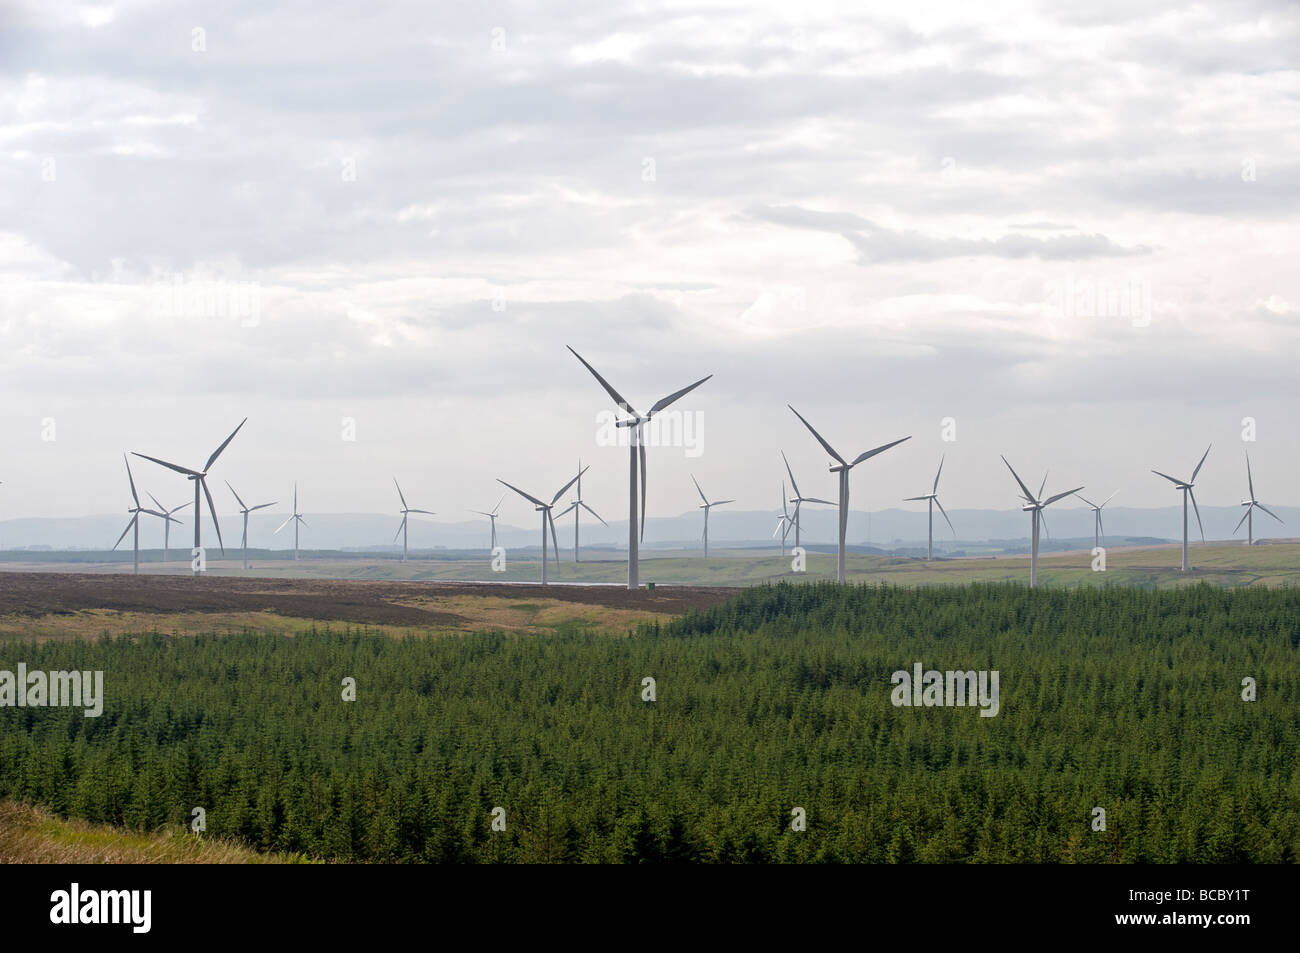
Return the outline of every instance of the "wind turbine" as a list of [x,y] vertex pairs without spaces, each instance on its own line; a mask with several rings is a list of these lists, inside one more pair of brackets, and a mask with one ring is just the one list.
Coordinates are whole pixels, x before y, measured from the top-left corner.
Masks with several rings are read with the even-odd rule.
[[933,533],[933,506],[938,505],[941,512],[950,527],[955,537],[955,531],[937,496],[937,488],[945,457],[941,455],[941,461],[934,482],[931,493],[926,495],[905,499],[905,501],[928,501],[929,521],[929,529],[927,553],[927,561],[933,561],[932,547]]
[[394,537],[394,543],[399,533],[403,539],[403,553],[402,562],[407,561],[407,538],[408,514],[413,513],[418,513],[428,515],[437,515],[432,511],[428,511],[420,509],[409,508],[405,500],[399,485],[394,476],[394,482],[397,489],[402,506],[401,512],[403,516],[401,523],[397,532]]
[[775,530],[772,535],[774,539],[779,532],[781,539],[781,555],[785,557],[785,546],[787,537],[792,524],[791,516],[787,506],[786,490],[784,481],[782,481],[781,500],[781,512],[778,518]]
[[1080,495],[1080,499],[1088,505],[1093,510],[1095,518],[1094,535],[1094,548],[1100,548],[1100,539],[1104,532],[1101,511],[1119,490],[1117,490],[1108,497],[1100,504],[1095,504]]
[[[628,590],[637,590],[639,576],[638,541],[644,538],[646,489],[646,454],[642,436],[644,426],[653,416],[705,382],[714,375],[709,375],[659,400],[643,417],[587,362],[571,347],[567,347],[589,371],[621,410],[631,416],[617,421],[616,426],[629,428],[629,531]],[[638,497],[638,465],[640,476],[640,537],[637,531]]]
[[534,504],[536,509],[542,513],[542,585],[548,585],[547,566],[547,529],[549,524],[551,535],[551,539],[554,544],[557,566],[559,561],[559,552],[558,541],[556,537],[552,509],[561,496],[576,482],[585,470],[583,470],[556,492],[550,504],[544,502],[499,478],[499,482]]
[[1258,508],[1272,517],[1280,523],[1285,525],[1283,521],[1263,505],[1256,500],[1248,453],[1247,450],[1246,455],[1247,469],[1248,473],[1249,499],[1241,501],[1241,505],[1246,507],[1246,511],[1234,530],[1234,536],[1244,521],[1247,525],[1248,531],[1248,546],[1253,545],[1253,509]]
[[1172,482],[1183,493],[1183,529],[1182,562],[1181,571],[1189,571],[1188,548],[1188,524],[1187,503],[1190,496],[1204,543],[1204,533],[1193,491],[1194,482],[1213,444],[1211,444],[1197,465],[1190,480],[1180,480],[1158,471],[1151,472]]
[[495,520],[497,517],[497,513],[504,498],[503,495],[491,512],[488,512],[471,510],[471,512],[488,517],[491,522],[491,549],[495,550],[497,546],[497,537],[495,525]]
[[1002,458],[1022,491],[1024,503],[1021,507],[1022,511],[1030,511],[1032,516],[1031,555],[1031,568],[1030,587],[1035,589],[1037,582],[1037,562],[1039,546],[1039,530],[1040,522],[1046,529],[1046,522],[1041,512],[1050,504],[1065,497],[1076,493],[1085,487],[1080,487],[1051,496],[1045,500],[1041,498],[1045,487],[1046,479],[1045,475],[1037,497],[1033,495],[1016,473],[1004,456]]
[[697,481],[692,474],[692,479],[703,502],[699,508],[704,509],[704,530],[703,534],[704,558],[708,559],[708,519],[710,511],[712,507],[726,504],[735,501],[729,499],[720,501],[710,502],[704,494]]
[[299,558],[299,523],[303,526],[307,526],[306,522],[298,511],[297,506],[297,489],[294,483],[293,508],[293,514],[281,524],[275,531],[276,534],[286,527],[290,522],[294,522],[294,558],[296,562]]
[[251,507],[247,507],[227,480],[227,485],[236,499],[243,517],[243,531],[242,540],[243,558],[243,569],[248,570],[247,551],[247,535],[249,514],[254,511],[274,505],[275,502],[261,504]]
[[148,494],[155,504],[162,513],[165,520],[165,529],[163,561],[166,562],[168,558],[169,538],[170,522],[176,522],[181,526],[184,522],[174,518],[171,514],[190,505],[189,501],[169,510],[162,506],[154,495],[150,493]]
[[792,516],[795,533],[795,545],[797,549],[800,545],[801,515],[801,505],[805,502],[817,503],[827,505],[837,505],[829,501],[816,498],[806,498],[802,497],[787,459],[782,450],[782,454],[795,496],[789,501],[795,503],[795,508]]
[[128,531],[134,530],[133,555],[133,572],[138,574],[139,568],[139,529],[138,518],[141,513],[148,513],[162,518],[166,518],[162,512],[141,507],[137,492],[129,466],[129,462],[124,455],[134,506],[128,510],[132,517],[113,548],[114,551],[125,537]]
[[573,510],[575,518],[575,540],[574,559],[575,563],[579,562],[579,530],[580,510],[585,509],[594,516],[604,525],[609,526],[601,517],[582,500],[581,487],[581,475],[585,471],[579,459],[579,471],[576,486],[577,497],[565,511],[558,515],[562,517]]
[[[133,454],[183,474],[195,484],[195,507],[194,550],[201,550],[201,537],[200,533],[201,513],[199,494],[201,489],[207,500],[214,527],[216,529],[223,556],[224,548],[212,498],[206,483],[206,476],[217,459],[246,422],[246,417],[211,455],[201,471],[196,471],[153,457],[133,452]],[[193,575],[198,575],[200,570],[196,568]]]
[[787,405],[804,424],[827,452],[838,464],[830,464],[829,471],[839,473],[839,540],[837,570],[837,581],[843,584],[846,580],[846,537],[848,516],[849,486],[849,472],[854,466],[907,440],[909,436],[864,452],[849,463],[791,406]]

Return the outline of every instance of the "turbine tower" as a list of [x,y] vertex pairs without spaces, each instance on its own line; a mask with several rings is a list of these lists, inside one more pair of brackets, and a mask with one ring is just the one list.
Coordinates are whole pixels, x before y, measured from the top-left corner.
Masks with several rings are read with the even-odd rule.
[[705,496],[696,479],[692,473],[692,479],[703,502],[699,508],[704,509],[704,530],[703,534],[704,558],[708,559],[708,520],[710,511],[712,507],[727,504],[735,501],[730,499],[711,502]]
[[802,503],[807,502],[829,505],[837,505],[829,501],[816,498],[806,498],[802,497],[787,459],[782,450],[782,454],[795,496],[789,500],[796,505],[792,516],[795,534],[795,544],[796,548],[800,547],[801,513]]
[[1094,549],[1100,548],[1100,540],[1104,534],[1104,529],[1101,511],[1119,490],[1117,490],[1108,497],[1100,504],[1095,504],[1080,495],[1080,499],[1085,503],[1093,510],[1095,519],[1094,532]]
[[[211,455],[201,471],[196,471],[153,457],[133,452],[133,454],[183,474],[195,484],[194,499],[195,512],[194,545],[195,550],[201,549],[201,524],[200,487],[207,500],[214,527],[217,533],[222,554],[224,555],[224,547],[212,498],[206,483],[206,476],[220,455],[247,421],[246,417]],[[200,570],[196,568],[193,575],[198,575]]]
[[[629,428],[629,531],[628,590],[636,590],[639,586],[638,540],[644,538],[646,493],[646,453],[642,437],[644,426],[658,413],[711,378],[712,374],[659,400],[643,417],[587,362],[571,347],[567,349],[586,367],[616,404],[629,417],[617,421],[616,426]],[[638,515],[638,467],[640,476],[640,536],[637,531]]]
[[932,543],[933,539],[933,506],[938,505],[941,513],[947,522],[955,537],[955,531],[937,496],[937,489],[945,457],[942,456],[934,482],[931,493],[913,498],[906,498],[905,501],[927,501],[929,514],[929,530],[927,552],[927,561],[933,561]]
[[416,513],[428,515],[437,515],[432,511],[428,511],[421,509],[409,508],[405,500],[399,485],[394,476],[394,482],[398,492],[402,507],[401,511],[403,518],[398,530],[394,537],[394,543],[399,533],[403,538],[403,551],[402,562],[407,562],[407,539],[408,517],[409,513]]
[[579,459],[578,465],[579,469],[576,486],[576,498],[566,510],[559,514],[561,518],[571,511],[575,514],[575,538],[574,559],[575,563],[579,563],[579,530],[580,510],[585,509],[600,521],[602,525],[609,526],[604,520],[582,500],[581,477],[584,470]]
[[251,507],[247,507],[230,484],[226,481],[228,487],[236,499],[243,517],[242,554],[243,569],[248,570],[247,550],[248,520],[251,512],[274,505],[275,501],[258,505]]
[[1045,500],[1041,498],[1045,487],[1046,479],[1045,475],[1037,497],[1033,495],[1016,473],[1004,456],[1002,458],[1022,491],[1024,503],[1021,507],[1022,511],[1030,511],[1032,516],[1031,553],[1031,565],[1030,588],[1035,588],[1037,584],[1037,562],[1039,546],[1039,532],[1040,522],[1046,529],[1046,521],[1041,512],[1050,504],[1072,494],[1076,493],[1085,487],[1080,487],[1051,496]]
[[504,499],[503,495],[491,512],[488,512],[471,510],[471,512],[488,517],[491,522],[491,549],[495,550],[497,546],[497,535],[495,525],[495,521],[501,504]]
[[1204,533],[1193,491],[1194,482],[1213,444],[1210,444],[1194,471],[1190,480],[1180,480],[1158,471],[1151,472],[1172,482],[1183,493],[1183,528],[1182,561],[1181,571],[1189,572],[1188,545],[1188,523],[1187,502],[1190,497],[1204,543]]
[[190,505],[189,501],[169,510],[162,506],[153,494],[149,493],[151,499],[162,513],[165,520],[165,529],[163,563],[168,560],[170,522],[177,522],[179,526],[184,523],[170,515]]
[[499,482],[534,504],[536,510],[542,512],[542,585],[548,585],[547,564],[547,529],[549,524],[551,539],[554,544],[556,562],[559,563],[559,552],[558,541],[556,537],[552,510],[555,504],[560,498],[577,480],[585,470],[583,470],[556,492],[550,504],[546,503],[499,478]]
[[276,535],[292,521],[294,524],[294,559],[296,562],[299,558],[299,525],[304,526],[308,525],[298,511],[297,504],[297,489],[294,483],[293,506],[293,514],[281,524],[275,531]]
[[830,456],[837,462],[830,465],[829,470],[839,474],[839,539],[837,569],[837,581],[843,584],[846,580],[846,537],[848,516],[849,486],[849,472],[854,466],[907,440],[909,436],[864,452],[849,463],[791,406],[787,405],[804,424]]
[[1247,450],[1246,459],[1248,475],[1249,499],[1241,501],[1241,505],[1246,507],[1246,511],[1234,530],[1234,536],[1244,522],[1248,526],[1248,546],[1253,545],[1253,509],[1258,508],[1272,517],[1281,524],[1285,525],[1283,521],[1256,499],[1251,472],[1249,457]]
[[148,513],[165,519],[164,513],[141,507],[137,492],[129,466],[129,462],[124,455],[134,506],[128,510],[132,517],[113,548],[114,551],[129,531],[134,530],[133,557],[133,572],[138,574],[139,568],[139,529],[138,518],[141,513]]

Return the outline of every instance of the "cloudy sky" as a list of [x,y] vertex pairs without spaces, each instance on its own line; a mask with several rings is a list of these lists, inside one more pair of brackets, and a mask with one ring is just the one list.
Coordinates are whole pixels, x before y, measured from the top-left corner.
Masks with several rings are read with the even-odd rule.
[[[297,478],[306,513],[396,509],[390,476],[399,476],[411,502],[457,519],[498,499],[497,476],[549,496],[584,458],[586,497],[607,516],[626,516],[626,451],[598,445],[607,396],[564,347],[573,344],[639,409],[709,373],[713,378],[674,407],[691,413],[700,455],[665,446],[650,453],[650,515],[678,514],[697,503],[690,472],[714,495],[775,508],[786,450],[807,493],[832,494],[825,455],[785,405],[790,402],[847,456],[911,433],[912,440],[854,471],[854,507],[880,508],[925,490],[944,452],[947,507],[1015,507],[1014,488],[997,455],[1004,452],[1030,481],[1122,491],[1130,507],[1178,502],[1150,467],[1182,474],[1215,442],[1197,491],[1202,504],[1235,503],[1244,490],[1243,448],[1249,446],[1265,502],[1300,501],[1296,409],[1300,303],[1300,8],[1288,0],[1226,3],[792,3],[159,3],[0,3],[0,518],[113,512],[127,505],[121,451],[138,450],[196,467],[245,415],[251,419],[213,472],[254,497],[284,499]],[[142,461],[136,478],[167,501],[186,499],[185,481]],[[510,522],[528,524],[527,506],[507,501]],[[1242,443],[1244,417],[1255,419],[1256,443]]]

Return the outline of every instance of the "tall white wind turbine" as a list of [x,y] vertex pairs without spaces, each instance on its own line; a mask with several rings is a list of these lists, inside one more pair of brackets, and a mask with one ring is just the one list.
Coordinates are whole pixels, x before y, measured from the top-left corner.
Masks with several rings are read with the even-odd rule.
[[730,499],[710,502],[704,494],[696,479],[692,473],[692,479],[703,502],[699,508],[704,509],[704,525],[703,536],[704,558],[708,559],[708,520],[710,511],[712,507],[727,504],[735,501]]
[[1021,509],[1032,513],[1031,554],[1031,566],[1030,587],[1035,589],[1037,582],[1037,562],[1039,547],[1039,532],[1040,524],[1045,527],[1045,519],[1042,512],[1047,506],[1084,488],[1080,487],[1054,495],[1046,499],[1042,499],[1046,481],[1046,474],[1037,496],[1031,493],[1028,488],[1019,477],[1003,455],[1003,460],[1014,477],[1022,492],[1024,502]]
[[846,539],[849,497],[849,472],[854,466],[907,440],[909,436],[864,452],[849,463],[791,406],[787,405],[813,435],[830,456],[837,462],[830,465],[829,471],[839,473],[839,539],[837,569],[837,581],[843,584],[846,580]]
[[[196,471],[150,456],[133,452],[133,454],[183,474],[195,484],[194,499],[195,512],[194,549],[201,549],[201,522],[200,487],[207,501],[215,530],[216,529],[221,550],[224,556],[224,547],[212,497],[206,483],[206,476],[220,455],[247,421],[246,417],[210,456],[202,470]],[[194,575],[198,575],[200,570],[195,568]]]
[[1256,499],[1250,465],[1248,451],[1246,451],[1246,460],[1248,475],[1249,499],[1241,501],[1241,505],[1246,507],[1246,511],[1234,530],[1234,536],[1239,530],[1243,522],[1247,524],[1248,532],[1247,546],[1253,545],[1253,509],[1258,508],[1285,526],[1283,521]]
[[782,450],[782,455],[791,483],[795,495],[789,500],[796,505],[792,515],[792,519],[795,533],[795,545],[797,549],[800,545],[801,515],[801,507],[803,503],[814,503],[826,505],[837,505],[832,502],[823,499],[802,497],[785,454]]
[[402,507],[401,511],[403,519],[394,537],[395,543],[397,535],[401,535],[403,540],[403,551],[402,562],[407,562],[407,544],[408,514],[415,513],[429,515],[436,515],[433,511],[411,508],[407,505],[399,485],[394,476],[394,481]]
[[955,531],[948,516],[944,510],[937,496],[937,489],[945,457],[941,456],[941,459],[931,492],[925,495],[905,499],[905,501],[928,501],[929,525],[927,556],[927,561],[933,561],[933,551],[932,547],[933,535],[933,514],[934,506],[938,505],[941,513],[944,517],[955,537]]
[[163,514],[165,521],[164,546],[163,562],[168,561],[169,539],[170,523],[175,522],[179,525],[183,525],[183,521],[175,518],[170,515],[190,505],[188,501],[170,509],[165,508],[152,493],[148,493],[151,499]]
[[490,519],[491,531],[491,538],[490,549],[495,550],[497,546],[497,534],[495,524],[499,509],[504,498],[503,495],[491,512],[480,511],[469,511],[478,515],[482,515]]
[[[646,493],[646,451],[642,438],[645,425],[658,413],[711,378],[712,374],[659,400],[643,417],[586,361],[571,347],[567,349],[586,367],[616,404],[628,417],[617,421],[616,426],[629,429],[629,531],[628,590],[639,588],[639,569],[638,542],[644,538]],[[640,478],[640,504],[638,508],[638,467]],[[638,510],[640,517],[640,532],[638,536]]]
[[780,533],[781,545],[781,556],[785,557],[786,540],[793,523],[787,504],[785,484],[782,480],[781,495],[781,510],[777,520],[776,527],[772,535],[773,539]]
[[541,581],[542,585],[548,585],[547,562],[548,557],[547,548],[547,532],[549,524],[551,540],[554,544],[556,562],[558,567],[559,559],[559,550],[552,512],[554,506],[563,494],[569,490],[585,470],[583,470],[556,492],[551,502],[546,503],[503,480],[498,481],[535,505],[535,509],[542,513],[542,576]]
[[1204,543],[1204,536],[1203,527],[1199,514],[1199,509],[1196,503],[1193,490],[1196,478],[1213,444],[1210,444],[1194,471],[1190,480],[1180,480],[1161,472],[1152,470],[1152,472],[1172,482],[1183,493],[1183,528],[1182,561],[1181,571],[1189,571],[1188,546],[1188,521],[1187,502],[1190,497]]
[[113,548],[114,551],[129,531],[134,530],[133,557],[133,572],[138,574],[139,568],[139,514],[146,513],[166,519],[164,513],[141,507],[131,471],[129,466],[129,462],[124,455],[134,506],[128,510],[132,517]]
[[294,561],[299,560],[299,526],[307,526],[305,520],[298,511],[297,502],[297,490],[295,482],[293,496],[293,510],[292,515],[281,524],[275,531],[276,535],[291,522],[294,522]]
[[1100,504],[1095,504],[1080,494],[1080,499],[1092,509],[1094,513],[1094,548],[1100,548],[1100,540],[1104,535],[1104,528],[1102,520],[1102,510],[1118,491],[1116,490]]
[[275,505],[275,501],[250,507],[246,506],[231,485],[226,481],[228,487],[234,496],[236,500],[243,517],[242,551],[242,566],[243,570],[248,570],[247,549],[248,521],[250,512]]
[[576,497],[571,503],[569,507],[559,514],[561,518],[572,511],[575,517],[575,536],[574,559],[575,563],[579,562],[579,532],[580,510],[585,509],[604,525],[608,525],[591,507],[582,500],[581,477],[585,471],[579,459],[578,465],[579,469],[576,485]]

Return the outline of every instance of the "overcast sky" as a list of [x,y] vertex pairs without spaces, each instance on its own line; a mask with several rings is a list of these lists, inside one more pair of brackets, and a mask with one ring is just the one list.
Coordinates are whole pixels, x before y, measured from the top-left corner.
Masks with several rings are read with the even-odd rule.
[[[1148,470],[1186,475],[1214,440],[1197,492],[1202,505],[1235,503],[1245,492],[1243,448],[1250,448],[1261,500],[1296,504],[1300,284],[1300,7],[1290,0],[1231,3],[774,3],[157,3],[0,5],[0,518],[114,512],[129,502],[120,454],[133,449],[197,467],[245,415],[251,419],[213,471],[248,498],[285,500],[297,478],[304,513],[395,510],[394,473],[413,504],[456,521],[497,501],[497,476],[547,497],[587,461],[586,498],[607,517],[626,517],[626,451],[599,445],[599,414],[613,404],[564,346],[575,347],[639,409],[709,373],[716,376],[673,407],[692,413],[700,454],[662,446],[650,450],[650,515],[674,515],[697,504],[691,472],[712,496],[775,509],[787,451],[805,494],[833,495],[825,454],[785,406],[792,403],[847,457],[910,433],[912,440],[854,470],[853,507],[878,509],[927,490],[943,452],[946,507],[1016,507],[1001,452],[1035,485],[1049,467],[1048,491],[1082,484],[1131,506],[1176,504],[1175,490]],[[191,492],[183,479],[141,460],[135,476],[170,506]],[[1098,284],[1133,291],[1106,307],[1086,294]],[[529,525],[527,505],[508,500],[508,522]],[[1255,418],[1257,442],[1242,442],[1243,417]],[[218,509],[233,510],[218,478]]]

